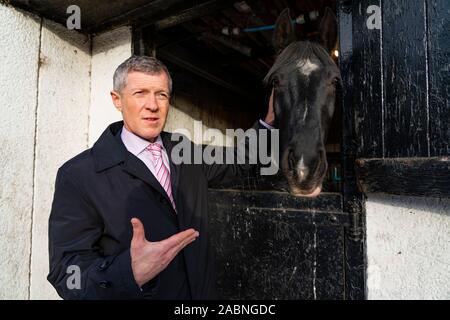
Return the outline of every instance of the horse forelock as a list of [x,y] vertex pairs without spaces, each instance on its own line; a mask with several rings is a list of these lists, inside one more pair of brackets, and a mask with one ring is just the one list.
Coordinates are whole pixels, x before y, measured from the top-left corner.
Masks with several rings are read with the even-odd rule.
[[277,58],[275,62],[265,77],[263,81],[265,85],[268,85],[273,75],[282,68],[288,66],[296,66],[301,69],[306,64],[311,64],[311,60],[318,60],[323,67],[337,67],[326,50],[319,44],[308,41],[298,41],[291,44],[285,48]]

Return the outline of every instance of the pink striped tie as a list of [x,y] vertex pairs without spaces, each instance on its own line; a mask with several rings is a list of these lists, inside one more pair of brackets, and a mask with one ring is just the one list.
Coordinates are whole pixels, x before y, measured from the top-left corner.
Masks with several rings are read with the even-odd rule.
[[153,161],[157,179],[163,188],[166,192],[168,196],[171,201],[173,207],[176,212],[176,208],[172,193],[171,181],[170,176],[168,169],[164,163],[163,160],[161,151],[162,147],[159,143],[151,143],[147,148],[148,151],[150,151],[153,157]]

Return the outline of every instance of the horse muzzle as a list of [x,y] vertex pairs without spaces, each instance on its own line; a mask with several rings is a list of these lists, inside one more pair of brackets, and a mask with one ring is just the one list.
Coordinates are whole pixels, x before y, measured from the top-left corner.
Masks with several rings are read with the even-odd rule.
[[300,160],[295,163],[290,156],[289,150],[283,154],[281,165],[283,173],[287,180],[289,185],[290,193],[295,196],[302,197],[316,197],[322,192],[322,183],[327,170],[327,164],[326,159],[320,159],[318,164],[315,167],[313,171],[304,164],[302,160]]

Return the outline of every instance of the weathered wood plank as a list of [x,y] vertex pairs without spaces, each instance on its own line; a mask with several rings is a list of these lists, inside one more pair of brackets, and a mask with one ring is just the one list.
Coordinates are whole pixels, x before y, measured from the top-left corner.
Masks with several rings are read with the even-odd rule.
[[367,267],[365,259],[366,255],[365,240],[365,212],[362,210],[360,219],[361,221],[361,235],[357,238],[361,241],[355,241],[354,231],[347,228],[345,230],[345,259],[344,257],[345,265],[345,299],[352,300],[362,300],[366,298],[366,269]]
[[313,285],[315,298],[319,300],[325,300],[336,299],[345,300],[345,283],[344,252],[344,228],[328,227],[318,227],[316,231],[314,242],[315,250],[315,260],[316,262],[314,272],[315,279]]
[[383,123],[382,82],[380,29],[369,29],[367,26],[367,21],[374,13],[371,11],[367,12],[369,7],[374,5],[380,7],[380,0],[362,0],[353,4],[353,66],[352,71],[354,76],[353,80],[355,84],[353,88],[354,100],[354,118],[352,118],[350,124],[355,126],[357,137],[358,155],[362,157],[383,157],[383,144],[382,127]]
[[416,196],[439,197],[450,197],[450,157],[440,157],[438,158],[402,158],[380,159],[359,159],[356,161],[358,181],[361,191],[365,193],[382,193],[400,195]]
[[382,8],[383,58],[385,103],[384,116],[384,136],[385,152],[384,157],[409,157],[428,156],[429,141],[427,137],[428,133],[428,109],[426,91],[427,86],[425,8],[423,1],[397,0],[395,1],[382,1]]
[[318,197],[314,198],[298,197],[293,196],[286,192],[266,191],[253,191],[231,190],[209,189],[209,194],[212,199],[220,199],[220,202],[231,207],[245,206],[247,207],[262,208],[277,209],[284,210],[289,209],[305,211],[317,211],[342,212],[342,195],[338,193],[323,193]]
[[[343,259],[344,243],[343,238],[344,228],[349,225],[348,215],[330,212],[322,212],[298,209],[264,208],[265,203],[255,207],[255,200],[261,200],[260,195],[245,197],[256,192],[249,191],[239,192],[220,190],[210,190],[209,199],[209,226],[212,246],[215,258],[218,277],[219,296],[228,299],[316,299],[322,298],[342,299],[344,290]],[[229,196],[236,197],[232,202]]]
[[430,116],[430,145],[431,156],[439,156],[450,155],[450,5],[448,0],[428,0],[428,41],[429,63],[429,82]]
[[[381,53],[379,39],[380,31],[376,29],[369,31],[366,22],[367,16],[362,13],[367,12],[368,4],[378,4],[378,1],[360,3],[345,0],[340,2],[338,6],[340,49],[340,62],[343,84],[343,127],[342,170],[344,178],[343,185],[343,211],[347,213],[351,219],[350,227],[344,229],[345,236],[344,265],[344,299],[361,300],[365,298],[365,286],[364,282],[366,277],[365,263],[364,232],[363,226],[364,220],[363,195],[358,191],[355,172],[355,161],[357,154],[365,154],[369,156],[382,155],[382,118],[381,81],[377,82],[381,77]],[[377,70],[379,75],[374,77],[370,68]],[[371,85],[360,86],[364,78]],[[368,67],[362,59],[368,55]],[[374,51],[375,59],[370,53],[371,47]],[[371,128],[375,131],[366,131],[366,128]],[[358,119],[359,126],[354,122]],[[367,114],[373,111],[373,116]],[[363,35],[365,31],[368,38]]]
[[217,267],[219,297],[229,299],[313,299],[313,265],[314,257],[313,246],[314,230],[311,225],[303,225],[298,223],[293,215],[274,215],[266,211],[256,210],[247,211],[222,207],[221,209],[217,209],[211,217],[210,225],[212,246],[215,254]]

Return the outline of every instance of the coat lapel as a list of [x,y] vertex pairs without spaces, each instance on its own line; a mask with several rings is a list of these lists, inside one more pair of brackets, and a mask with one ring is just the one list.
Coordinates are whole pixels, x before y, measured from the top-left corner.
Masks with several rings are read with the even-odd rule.
[[129,152],[124,163],[122,169],[129,174],[145,182],[158,191],[161,195],[165,197],[170,204],[170,200],[161,185],[151,172],[141,160]]

